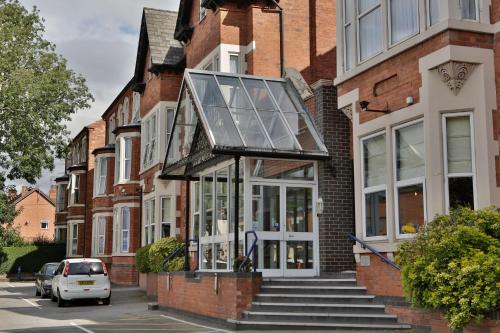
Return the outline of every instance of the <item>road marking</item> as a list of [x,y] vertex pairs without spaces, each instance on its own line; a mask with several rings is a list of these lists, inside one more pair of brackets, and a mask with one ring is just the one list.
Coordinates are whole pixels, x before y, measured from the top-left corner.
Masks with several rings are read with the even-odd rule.
[[211,331],[227,333],[235,333],[232,331],[224,330],[212,327],[202,325],[189,322],[165,315],[161,315],[161,316],[166,318],[172,320],[190,325],[202,328],[207,329]]
[[34,307],[39,308],[37,309],[41,309],[41,306],[28,300],[29,299],[21,298],[21,297],[19,298],[23,300]]
[[12,288],[15,288],[16,286],[10,283],[7,283],[8,286]]
[[70,325],[75,327],[87,333],[94,333],[94,332],[79,325],[73,322],[71,322]]

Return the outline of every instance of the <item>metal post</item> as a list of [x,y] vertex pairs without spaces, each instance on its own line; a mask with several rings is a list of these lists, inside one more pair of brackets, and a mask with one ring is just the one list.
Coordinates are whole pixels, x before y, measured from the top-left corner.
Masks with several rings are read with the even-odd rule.
[[238,258],[239,254],[239,197],[239,193],[240,171],[240,156],[238,155],[234,157],[235,161],[235,184],[234,188],[235,192],[234,197],[234,214],[235,218],[234,223],[234,259]]
[[190,182],[188,178],[186,178],[185,182],[186,186],[186,190],[185,211],[185,247],[184,252],[185,250],[184,257],[185,255],[184,262],[184,271],[188,272],[189,270],[190,272],[189,257],[189,246],[190,242],[189,241],[190,237],[189,236],[190,214]]

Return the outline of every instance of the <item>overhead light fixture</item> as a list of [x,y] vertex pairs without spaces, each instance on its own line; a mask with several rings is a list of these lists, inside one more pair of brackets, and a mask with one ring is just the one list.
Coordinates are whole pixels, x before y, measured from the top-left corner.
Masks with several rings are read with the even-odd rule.
[[359,102],[360,106],[362,112],[373,112],[386,113],[390,113],[391,111],[390,112],[389,108],[387,103],[386,109],[382,110],[370,109],[368,108],[369,102],[367,101],[361,101]]

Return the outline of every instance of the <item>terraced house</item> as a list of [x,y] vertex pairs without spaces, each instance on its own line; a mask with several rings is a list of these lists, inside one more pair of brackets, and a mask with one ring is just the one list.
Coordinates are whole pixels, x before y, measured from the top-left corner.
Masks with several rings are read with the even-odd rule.
[[[148,293],[156,296],[160,307],[217,320],[238,328],[359,328],[406,329],[415,326],[446,325],[438,313],[426,314],[411,309],[404,303],[399,273],[392,260],[398,245],[411,237],[433,216],[459,204],[477,208],[499,203],[497,180],[499,126],[496,103],[495,22],[500,4],[486,0],[377,0],[243,1],[181,0],[178,12],[144,8],[135,68],[131,79],[102,116],[100,138],[84,151],[94,156],[84,166],[71,155],[66,175],[55,180],[59,190],[56,228],[67,226],[68,256],[84,255],[104,258],[114,283],[147,285]],[[137,248],[171,235],[184,241],[185,272],[139,275],[133,262]],[[235,263],[240,256],[252,258],[255,271],[243,274]],[[86,174],[84,197],[75,198],[79,174]],[[72,149],[84,137],[81,133],[72,143]]]

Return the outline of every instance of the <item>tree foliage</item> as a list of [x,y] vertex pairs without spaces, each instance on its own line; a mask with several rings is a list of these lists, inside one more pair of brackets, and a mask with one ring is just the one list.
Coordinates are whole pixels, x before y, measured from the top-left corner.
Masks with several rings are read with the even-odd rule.
[[[149,250],[149,268],[151,272],[159,273],[163,271],[163,262],[165,258],[173,253],[178,248],[184,244],[178,240],[174,237],[167,237],[159,240],[152,244]],[[169,272],[178,271],[182,271],[184,263],[184,257],[181,255],[185,252],[182,251],[177,257],[171,259],[165,270]]]
[[402,267],[402,282],[406,295],[413,305],[426,308],[442,310],[451,327],[455,329],[461,328],[471,322],[477,322],[484,318],[488,313],[500,308],[500,214],[494,208],[475,211],[468,208],[461,208],[448,215],[438,216],[412,240],[403,244],[397,256],[397,261]]
[[17,0],[0,0],[0,167],[1,173],[10,179],[24,179],[33,184],[41,175],[42,169],[54,169],[54,158],[63,157],[68,133],[65,123],[71,119],[71,115],[78,110],[89,108],[89,104],[93,99],[85,83],[85,79],[67,67],[67,61],[55,52],[55,45],[44,39],[44,23],[36,7],[31,11],[26,10]]

